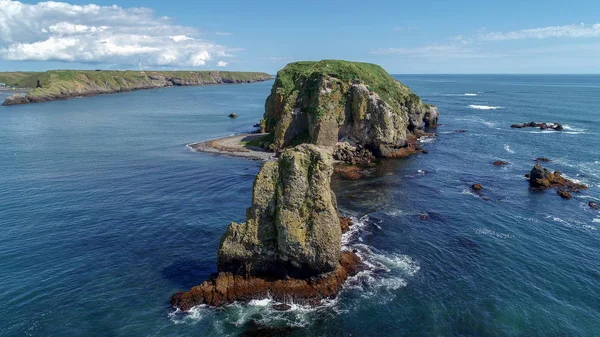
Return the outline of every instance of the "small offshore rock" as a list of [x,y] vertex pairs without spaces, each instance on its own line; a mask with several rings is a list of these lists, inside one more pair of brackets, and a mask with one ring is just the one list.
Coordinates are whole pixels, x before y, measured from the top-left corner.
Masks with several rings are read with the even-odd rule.
[[523,125],[521,124],[513,124],[512,123],[511,128],[523,128]]
[[430,152],[427,150],[422,150],[421,152],[424,154],[428,154]]
[[596,210],[600,209],[600,207],[593,201],[589,201],[588,204],[589,207],[593,209],[597,209]]
[[345,217],[340,216],[339,218],[340,222],[340,226],[342,234],[347,232],[353,224],[353,222],[351,218]]
[[427,213],[421,213],[419,216],[419,220],[420,220],[424,221],[429,219],[429,217]]
[[537,163],[531,171],[530,173],[529,180],[530,186],[538,188],[561,188],[564,190],[572,192],[576,192],[580,190],[589,188],[586,185],[579,183],[574,182],[568,179],[563,177],[561,173],[557,171],[551,172],[547,169],[543,168],[541,164]]
[[470,187],[475,191],[481,191],[483,188],[481,184],[474,184]]
[[454,133],[464,133],[468,131],[466,130],[460,129],[462,130],[455,130]]
[[272,308],[278,311],[287,311],[291,309],[291,306],[287,304],[283,303],[280,303],[272,305]]
[[499,160],[497,161],[496,161],[492,164],[495,166],[502,166],[507,165],[510,163],[508,162]]
[[230,118],[236,118],[239,116],[235,113],[232,113],[227,116]]
[[567,200],[572,198],[571,194],[567,191],[563,190],[559,190],[558,189],[557,194],[560,196],[565,199],[567,199]]
[[561,131],[564,130],[564,127],[560,124],[559,123],[555,123],[553,129],[557,131]]
[[533,161],[540,162],[551,162],[551,160],[547,158],[543,157],[539,157],[537,158]]

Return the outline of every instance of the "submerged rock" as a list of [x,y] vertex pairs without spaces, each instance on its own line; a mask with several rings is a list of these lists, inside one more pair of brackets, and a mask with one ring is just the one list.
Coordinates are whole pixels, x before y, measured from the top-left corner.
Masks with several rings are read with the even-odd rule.
[[572,198],[571,194],[567,191],[563,190],[557,190],[557,194],[563,198],[566,199],[570,199]]
[[499,160],[493,163],[494,166],[502,166],[510,164],[510,163],[505,161]]
[[239,116],[235,113],[232,113],[227,116],[230,118],[236,118]]
[[474,184],[470,187],[475,191],[481,191],[483,188],[481,184]]
[[408,88],[393,78],[379,66],[371,64],[331,60],[325,60],[318,62],[297,62],[289,64],[279,72],[265,105],[265,112],[263,120],[263,131],[272,133],[274,147],[278,150],[301,143],[309,143],[325,146],[333,146],[341,140],[347,140],[370,150],[376,157],[396,157],[395,153],[400,149],[409,146],[410,138],[424,135],[423,127],[437,127],[439,115],[437,107],[426,104]]
[[540,162],[551,162],[551,160],[547,158],[543,157],[539,157],[537,158],[533,161]]
[[590,208],[598,210],[600,208],[594,201],[590,201],[589,200],[588,205]]
[[334,169],[334,173],[337,174],[343,178],[341,179],[348,180],[357,180],[362,179],[366,177],[366,175],[360,167],[352,165],[351,165],[340,164],[336,165]]

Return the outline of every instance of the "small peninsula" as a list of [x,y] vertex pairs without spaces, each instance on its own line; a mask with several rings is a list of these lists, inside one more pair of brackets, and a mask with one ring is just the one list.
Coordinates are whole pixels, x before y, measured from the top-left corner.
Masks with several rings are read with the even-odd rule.
[[249,83],[269,80],[273,77],[265,73],[253,72],[205,71],[136,71],[74,70],[55,70],[40,73],[22,72],[0,73],[0,81],[10,86],[30,90],[25,94],[17,94],[7,97],[2,105],[12,105],[44,102],[67,99],[76,97],[97,95],[174,86],[192,86],[222,84]]

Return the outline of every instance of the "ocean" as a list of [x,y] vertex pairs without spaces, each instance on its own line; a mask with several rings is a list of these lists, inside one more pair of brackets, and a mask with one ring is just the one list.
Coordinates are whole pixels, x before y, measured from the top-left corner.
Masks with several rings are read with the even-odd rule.
[[[216,270],[216,253],[220,238],[230,221],[243,221],[251,199],[252,184],[261,162],[190,151],[185,144],[248,131],[261,118],[272,81],[252,84],[169,88],[0,108],[0,336],[231,336],[258,335],[268,326],[278,336],[600,336],[600,212],[587,206],[589,201],[600,202],[600,76],[539,75],[397,75],[399,79],[427,102],[438,106],[441,114],[437,137],[426,139],[422,145],[429,153],[384,162],[359,181],[332,180],[341,211],[355,219],[355,228],[343,238],[345,247],[358,251],[371,268],[350,280],[337,298],[315,308],[296,305],[288,312],[274,311],[268,298],[218,309],[196,308],[187,314],[169,308],[170,295],[201,283]],[[543,165],[591,187],[565,201],[553,191],[531,191],[525,178],[539,156],[553,160]],[[510,128],[511,124],[533,121],[563,123],[563,132]],[[482,196],[471,191],[472,183],[483,184]],[[500,168],[491,164],[497,159],[511,163]],[[231,111],[239,114],[237,119],[226,118]]]

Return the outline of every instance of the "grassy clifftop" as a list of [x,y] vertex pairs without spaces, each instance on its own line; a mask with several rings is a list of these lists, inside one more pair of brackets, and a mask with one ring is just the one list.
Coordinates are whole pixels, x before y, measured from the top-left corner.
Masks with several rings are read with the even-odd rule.
[[366,147],[378,156],[391,156],[400,149],[409,146],[409,142],[424,134],[423,127],[437,124],[438,112],[436,108],[425,103],[407,87],[388,74],[383,68],[374,64],[335,60],[323,60],[318,62],[308,61],[291,63],[278,72],[270,94],[265,103],[265,111],[261,125],[262,132],[268,132],[273,140],[269,147],[277,151],[301,143],[310,143],[325,146],[334,146],[339,140],[344,139]]
[[7,105],[49,101],[79,96],[113,93],[170,86],[185,86],[230,83],[248,83],[267,80],[273,78],[266,73],[246,72],[209,71],[99,71],[77,70],[56,70],[39,73],[0,73],[0,82],[6,78],[6,84],[33,89],[24,96],[16,96],[8,99],[3,103]]
[[325,76],[333,77],[347,83],[358,82],[366,84],[372,92],[376,92],[385,101],[389,103],[392,99],[400,102],[404,102],[412,95],[414,95],[410,89],[390,76],[383,68],[378,65],[367,63],[355,62],[339,60],[323,60],[321,61],[306,61],[290,63],[277,73],[277,78],[274,88],[277,88],[279,94],[288,95],[309,81]]

